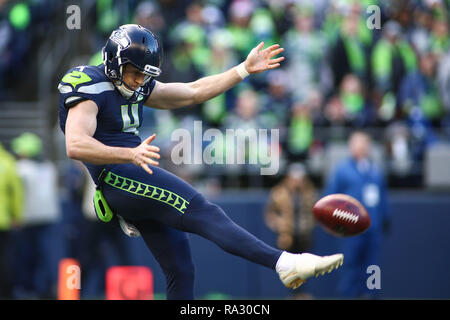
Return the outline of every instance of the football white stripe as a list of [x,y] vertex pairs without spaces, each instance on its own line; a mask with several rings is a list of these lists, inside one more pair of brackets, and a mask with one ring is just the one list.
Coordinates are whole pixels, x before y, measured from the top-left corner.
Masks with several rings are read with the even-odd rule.
[[333,216],[346,221],[349,221],[355,224],[358,222],[359,216],[350,212],[344,210],[336,209],[335,209],[333,213]]

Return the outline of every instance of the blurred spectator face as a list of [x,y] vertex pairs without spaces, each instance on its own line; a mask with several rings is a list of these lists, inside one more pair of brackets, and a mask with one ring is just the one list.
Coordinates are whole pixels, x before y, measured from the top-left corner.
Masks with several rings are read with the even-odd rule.
[[218,45],[214,45],[216,46],[211,46],[211,50],[213,59],[218,60],[222,60],[226,58],[228,56],[229,52],[229,48]]
[[360,132],[358,132],[351,135],[349,142],[349,148],[351,156],[357,160],[363,159],[368,157],[370,152],[371,144],[370,138],[367,134]]
[[246,28],[250,25],[249,24],[254,8],[251,2],[246,0],[236,0],[238,1],[234,1],[230,8],[230,17],[232,24],[238,26],[242,28]]
[[307,101],[305,102],[296,102],[293,106],[292,111],[293,117],[306,118],[310,117],[310,107]]
[[430,8],[438,8],[442,6],[442,0],[425,0],[423,1],[426,6]]
[[433,32],[435,36],[439,38],[443,38],[447,37],[448,31],[448,26],[446,20],[441,18],[442,19],[438,19],[434,20],[433,25]]
[[326,107],[324,112],[326,117],[329,121],[333,123],[342,121],[345,117],[345,111],[343,106],[338,96],[335,96],[330,99]]
[[419,61],[420,65],[420,69],[422,73],[423,74],[428,77],[433,77],[435,73],[436,61],[434,54],[430,53],[426,53],[421,56]]
[[258,110],[258,98],[255,92],[251,90],[244,90],[239,96],[237,103],[236,110],[237,115],[243,119],[248,120],[254,118]]
[[341,104],[342,104],[345,110],[346,116],[350,116],[361,111],[364,105],[364,99],[362,89],[362,84],[359,78],[352,74],[350,74],[345,76],[341,84],[339,96]]
[[207,26],[208,28],[213,29],[220,28],[224,26],[225,24],[225,19],[221,10],[217,7],[213,5],[208,5],[203,8],[201,13],[202,15],[203,24]]
[[286,91],[284,85],[279,83],[271,83],[269,87],[269,91],[272,97],[283,97]]
[[357,35],[358,31],[358,26],[360,21],[363,14],[362,9],[360,4],[356,2],[348,5],[344,5],[340,10],[343,17],[342,26],[342,30],[341,30],[344,35],[353,36]]
[[411,8],[407,7],[398,11],[397,15],[397,19],[401,25],[405,27],[408,26],[411,21],[412,13],[412,12]]
[[286,177],[286,182],[287,186],[291,189],[297,189],[302,187],[305,175],[305,170],[303,166],[304,165],[293,163],[295,164],[291,164],[288,170]]
[[398,39],[398,35],[394,34],[387,34],[386,37],[387,40],[393,44],[395,44],[399,38]]
[[354,18],[359,19],[363,11],[362,12],[362,7],[360,3],[356,1],[353,1],[350,5],[350,15]]
[[186,16],[189,21],[196,24],[203,24],[203,17],[202,13],[203,7],[198,3],[194,2],[187,7],[186,12]]
[[265,0],[264,2],[268,5],[271,11],[276,12],[276,11],[285,9],[286,6],[287,8],[287,1],[283,0]]
[[414,20],[416,23],[416,25],[420,26],[426,29],[431,30],[431,28],[433,21],[431,14],[426,10],[424,10],[417,8],[414,15],[415,16]]
[[392,43],[396,43],[399,38],[400,38],[401,32],[401,27],[399,23],[391,20],[384,25],[382,29],[383,29],[383,37],[385,38]]
[[341,84],[340,91],[340,95],[339,93],[341,103],[345,106],[346,112],[350,111],[350,112],[354,111],[359,110],[363,102],[362,95],[363,97],[362,90],[362,85],[360,80],[356,75],[350,74],[344,77]]
[[152,31],[157,32],[161,30],[165,27],[165,22],[156,5],[151,2],[147,1],[141,3],[136,10],[136,23],[145,27]]
[[0,9],[2,9],[2,8],[6,3],[7,5],[8,0],[0,0]]
[[232,53],[233,37],[226,29],[219,29],[212,32],[208,40],[209,42],[212,54],[212,59],[211,63],[214,64],[214,62],[225,62],[226,59],[229,58]]
[[357,76],[350,74],[351,75],[346,75],[343,79],[341,85],[341,93],[344,94],[361,94],[362,89],[360,80]]
[[345,18],[342,25],[342,30],[343,34],[350,36],[356,36],[358,31],[359,17],[359,15],[356,15],[352,13],[349,13]]
[[309,33],[312,31],[314,22],[313,19],[312,14],[311,14],[307,12],[303,12],[299,10],[294,10],[294,14],[296,13],[298,14],[295,21],[296,21],[296,29],[301,33]]
[[277,70],[270,72],[268,76],[269,86],[269,94],[275,97],[283,97],[286,92],[287,80],[287,76],[284,71],[278,70]]

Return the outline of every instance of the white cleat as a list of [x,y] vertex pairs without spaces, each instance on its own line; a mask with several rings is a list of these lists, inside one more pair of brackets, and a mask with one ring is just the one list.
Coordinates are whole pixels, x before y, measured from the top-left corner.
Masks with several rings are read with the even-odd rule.
[[343,264],[343,254],[336,254],[328,256],[319,256],[308,253],[301,254],[297,254],[295,265],[288,270],[279,272],[279,276],[284,285],[289,288],[295,289],[302,285],[307,279],[314,276],[317,277],[326,273],[330,273],[334,269],[336,269]]

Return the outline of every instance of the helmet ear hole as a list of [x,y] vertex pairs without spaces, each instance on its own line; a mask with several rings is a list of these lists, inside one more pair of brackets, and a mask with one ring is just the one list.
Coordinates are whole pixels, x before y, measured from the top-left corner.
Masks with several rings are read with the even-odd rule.
[[144,36],[142,39],[142,43],[145,44],[145,40],[146,40]]

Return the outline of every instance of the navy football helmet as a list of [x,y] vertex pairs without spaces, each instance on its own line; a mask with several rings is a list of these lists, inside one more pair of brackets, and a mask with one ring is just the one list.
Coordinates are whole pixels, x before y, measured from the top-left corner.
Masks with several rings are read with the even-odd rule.
[[[123,96],[132,102],[136,102],[149,93],[151,81],[154,78],[159,76],[161,72],[160,68],[163,54],[162,48],[156,36],[149,30],[137,24],[128,24],[121,26],[117,29],[113,31],[102,51],[105,69],[105,73],[113,82]],[[143,84],[139,89],[134,90],[127,85],[123,80],[123,68],[128,62],[138,69],[146,76]]]

